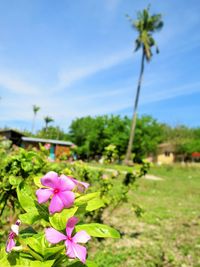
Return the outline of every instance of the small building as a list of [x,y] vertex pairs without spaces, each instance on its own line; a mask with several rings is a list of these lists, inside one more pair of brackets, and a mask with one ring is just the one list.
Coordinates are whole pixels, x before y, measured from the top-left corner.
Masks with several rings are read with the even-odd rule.
[[25,148],[34,147],[39,148],[39,144],[45,145],[49,145],[50,157],[53,160],[60,157],[60,156],[65,155],[69,156],[70,154],[70,148],[74,146],[74,145],[72,142],[68,141],[64,141],[51,139],[35,138],[31,137],[27,137],[23,136],[22,138],[21,147]]
[[5,130],[0,130],[0,134],[1,140],[8,140],[12,141],[12,144],[19,146],[21,145],[21,138],[25,135],[16,130],[11,129],[7,129]]
[[14,145],[25,148],[26,149],[32,147],[38,148],[39,149],[40,144],[43,145],[47,145],[48,149],[49,149],[50,153],[49,157],[53,160],[59,158],[63,155],[65,155],[69,156],[70,154],[70,148],[74,147],[75,146],[72,142],[68,141],[57,140],[49,139],[37,138],[31,137],[27,137],[23,134],[15,130],[11,129],[6,129],[8,130],[1,130],[0,133],[0,137],[1,141],[11,141],[13,145]]
[[193,152],[191,156],[192,157],[192,161],[195,162],[200,162],[200,152]]
[[156,158],[156,162],[159,164],[172,164],[175,160],[175,148],[173,144],[169,143],[163,143],[159,145],[158,146],[157,154]]

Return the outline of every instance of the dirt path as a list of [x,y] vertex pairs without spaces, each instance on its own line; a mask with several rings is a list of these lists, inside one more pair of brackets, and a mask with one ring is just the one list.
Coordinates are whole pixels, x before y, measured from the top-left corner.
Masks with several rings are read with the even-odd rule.
[[[161,181],[164,179],[162,178],[154,175],[148,174],[147,174],[143,177],[142,178],[144,179],[157,181]],[[114,172],[117,170],[109,168],[105,168],[106,171],[110,172]],[[89,166],[89,168],[98,169],[103,169],[100,167]],[[128,172],[126,171],[121,171],[119,172],[125,174]]]
[[142,178],[149,180],[161,181],[164,179],[162,178],[154,175],[148,174],[147,174]]

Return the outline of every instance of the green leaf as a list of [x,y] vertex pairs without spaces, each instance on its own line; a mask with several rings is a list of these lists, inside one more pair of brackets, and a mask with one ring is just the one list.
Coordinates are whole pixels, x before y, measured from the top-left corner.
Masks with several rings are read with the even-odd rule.
[[7,259],[7,255],[5,251],[5,248],[4,250],[2,249],[0,253],[0,266],[6,267],[10,267],[12,265],[10,265],[8,260]]
[[39,205],[35,200],[35,207],[33,207],[33,209],[28,210],[28,212],[24,214],[19,215],[20,220],[24,223],[29,224],[33,224],[39,220],[46,220],[44,221],[49,222],[49,215],[48,210],[46,206]]
[[98,267],[98,265],[92,261],[88,260],[87,259],[86,264],[84,264],[79,261],[76,260],[70,264],[66,265],[70,267],[85,267],[83,266],[88,267]]
[[20,231],[20,238],[24,239],[25,238],[33,236],[35,234],[37,234],[37,232],[30,226]]
[[39,213],[40,218],[45,220],[45,221],[49,222],[49,212],[47,206],[39,204],[37,201],[34,201],[35,205],[36,208],[38,213]]
[[44,186],[42,185],[40,179],[41,181],[41,174],[40,176],[36,176],[32,179],[34,179],[34,182],[36,186],[41,188],[42,187]]
[[79,261],[73,261],[72,263],[67,265],[67,267],[83,267],[87,265],[85,265]]
[[45,249],[43,253],[44,253],[44,258],[47,259],[52,256],[58,253],[60,254],[62,252],[66,249],[65,245],[59,245],[61,246],[56,246],[48,248]]
[[46,239],[44,234],[35,234],[30,237],[23,239],[23,242],[27,245],[33,250],[44,257],[46,259],[47,259],[51,256],[57,253],[62,251],[65,247],[65,245],[64,244],[59,246],[55,246],[51,247],[51,246]]
[[100,197],[100,192],[94,192],[96,193],[91,193],[78,197],[75,201],[75,205],[79,206],[86,205],[86,206],[85,210],[88,211],[92,211],[104,206],[104,202],[103,201]]
[[[55,261],[56,260],[49,260],[44,262],[38,261],[31,261],[29,266],[32,267],[49,267],[53,266],[53,265]],[[25,267],[25,265],[22,265],[22,267]]]
[[49,217],[49,220],[51,224],[55,229],[60,230],[64,230],[66,227],[67,220],[75,214],[78,208],[79,207],[72,207],[74,208],[65,209],[61,212],[60,213],[56,213],[53,215]]
[[103,200],[99,198],[96,198],[91,200],[87,203],[86,210],[87,211],[92,211],[100,208],[104,206],[104,202]]
[[75,200],[75,205],[80,206],[78,205],[82,205],[95,198],[99,198],[100,196],[100,192],[94,192],[96,193],[91,193],[83,195],[79,197]]
[[17,188],[17,194],[19,202],[22,207],[26,212],[33,211],[34,207],[36,209],[34,200],[35,200],[33,195],[33,191],[31,189],[28,185],[23,182],[25,181],[21,182]]
[[92,224],[87,224],[77,225],[75,228],[76,231],[84,230],[91,236],[105,238],[120,238],[120,236],[119,232],[115,229],[109,226],[102,224],[94,223],[90,223]]
[[19,216],[23,223],[32,224],[41,219],[43,219],[48,222],[49,220],[49,215],[47,207],[43,205],[39,205],[37,201],[36,202],[36,197],[35,197],[31,188],[26,184],[24,182],[21,182],[17,188],[17,193],[18,199],[22,207],[27,213],[23,214],[22,214]]
[[21,177],[9,176],[9,183],[14,186],[17,187],[15,186],[19,185],[22,180],[22,178]]
[[3,267],[13,267],[11,266],[20,267],[50,267],[54,265],[55,260],[50,260],[42,262],[43,261],[34,260],[31,258],[27,258],[27,253],[25,258],[24,256],[23,258],[23,253],[17,253],[13,252],[9,254],[6,253],[4,248],[4,250],[1,250],[0,255],[0,266]]
[[88,260],[86,262],[86,266],[89,267],[98,267],[98,266],[95,262]]
[[23,223],[32,225],[32,224],[41,219],[41,218],[38,212],[34,209],[33,210],[29,210],[29,212],[24,214],[19,215],[19,217],[22,222]]

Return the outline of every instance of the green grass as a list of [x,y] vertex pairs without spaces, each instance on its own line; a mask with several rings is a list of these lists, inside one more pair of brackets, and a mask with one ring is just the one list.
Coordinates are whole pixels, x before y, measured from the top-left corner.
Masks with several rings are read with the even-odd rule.
[[[108,240],[98,243],[94,242],[91,246],[91,253],[100,267],[107,266],[118,267],[122,266],[151,267],[163,266],[170,267],[176,267],[180,266],[187,267],[200,267],[200,167],[169,166],[153,167],[149,173],[163,178],[163,181],[157,181],[141,179],[137,182],[139,188],[129,193],[129,201],[112,211],[107,210],[104,214],[104,221],[118,229],[123,234],[121,240]],[[141,218],[137,218],[134,213],[133,203],[139,204],[142,208],[144,212]]]
[[123,165],[111,164],[100,164],[95,162],[91,162],[86,164],[89,166],[95,168],[107,170],[105,169],[112,169],[123,172],[125,171],[126,172],[133,172],[131,171],[136,170],[140,168],[140,165],[137,164],[132,167],[127,166]]

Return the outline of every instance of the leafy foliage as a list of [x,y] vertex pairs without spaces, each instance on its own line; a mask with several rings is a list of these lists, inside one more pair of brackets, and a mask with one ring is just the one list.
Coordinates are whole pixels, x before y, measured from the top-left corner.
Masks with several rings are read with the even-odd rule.
[[[24,180],[21,180],[17,187],[17,197],[20,204],[25,213],[19,215],[21,222],[26,224],[30,224],[31,227],[23,229],[19,234],[17,241],[18,246],[13,248],[13,251],[9,254],[7,256],[3,250],[0,254],[1,255],[0,264],[2,266],[26,266],[38,266],[40,262],[42,266],[82,266],[79,261],[75,260],[69,261],[65,254],[65,246],[63,245],[52,246],[47,242],[43,229],[41,232],[41,225],[46,227],[50,226],[60,231],[65,231],[67,220],[75,215],[84,218],[84,214],[88,212],[99,208],[100,194],[98,193],[76,193],[76,200],[72,208],[65,209],[58,213],[49,216],[48,210],[46,205],[39,205],[35,195],[35,188]],[[102,238],[119,238],[120,236],[117,230],[106,225],[97,223],[84,224],[83,221],[75,227],[75,231],[77,232],[85,230],[90,236]],[[96,264],[91,261],[87,261],[85,266],[96,266]],[[35,179],[37,186],[38,184],[37,178]]]
[[0,196],[1,216],[3,212],[6,205],[9,201],[11,207],[18,205],[18,201],[16,199],[16,189],[21,182],[24,181],[31,176],[36,175],[42,171],[46,164],[46,161],[43,153],[41,152],[32,150],[28,151],[23,149],[24,148],[19,148],[15,147],[11,153],[2,160],[0,167]]
[[46,129],[45,127],[40,130],[36,133],[36,137],[43,138],[53,139],[64,140],[68,141],[69,140],[68,136],[60,127],[56,126],[57,127],[52,126],[48,126]]
[[[86,210],[89,211],[95,211],[89,214],[91,218],[94,218],[100,222],[102,221],[102,214],[104,209],[109,206],[110,209],[112,210],[122,202],[126,202],[128,198],[128,194],[129,190],[134,188],[134,184],[136,180],[146,174],[149,169],[149,163],[144,162],[136,168],[132,168],[131,172],[122,173],[118,171],[106,172],[106,170],[101,169],[93,167],[93,168],[83,163],[76,163],[72,165],[68,165],[67,173],[69,173],[69,168],[74,175],[80,179],[88,182],[94,186],[89,190],[91,191],[95,190],[99,192],[100,196],[99,201],[95,200],[95,206],[102,209],[97,209],[92,208],[93,206],[93,200],[89,201]],[[92,197],[93,192],[90,196]]]
[[[90,116],[74,120],[71,125],[69,134],[72,140],[78,147],[78,153],[81,159],[87,159],[94,158],[98,159],[104,154],[105,148],[109,146],[110,144],[114,145],[118,154],[119,158],[122,158],[125,153],[128,141],[128,138],[130,131],[131,120],[127,117],[121,118],[122,117],[111,115],[113,116],[98,116],[94,118],[90,117]],[[145,156],[150,152],[152,153],[156,151],[157,146],[159,142],[162,142],[164,134],[163,133],[163,126],[150,116],[143,116],[137,120],[138,122],[136,134],[136,142],[133,147],[133,152],[137,155],[135,159],[141,161],[141,158]]]
[[141,48],[143,49],[146,60],[148,61],[150,60],[152,56],[152,52],[151,50],[154,45],[156,49],[157,54],[159,51],[155,41],[153,37],[152,36],[153,33],[160,30],[163,26],[163,22],[161,19],[161,14],[156,14],[150,15],[149,10],[149,6],[148,8],[143,10],[143,11],[138,12],[137,20],[135,21],[131,21],[133,27],[138,33],[139,34],[135,42],[136,46],[135,49],[136,51]]
[[106,162],[110,163],[115,161],[118,157],[118,152],[115,145],[110,144],[109,146],[105,147],[104,155],[105,159]]

